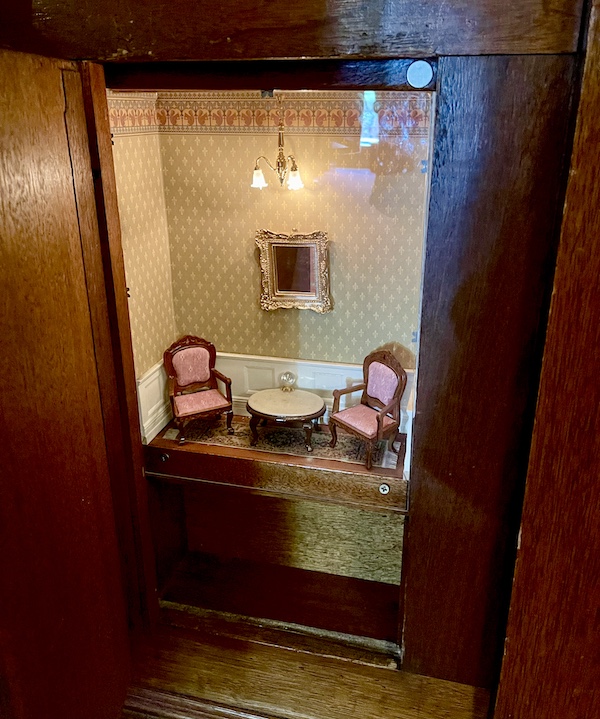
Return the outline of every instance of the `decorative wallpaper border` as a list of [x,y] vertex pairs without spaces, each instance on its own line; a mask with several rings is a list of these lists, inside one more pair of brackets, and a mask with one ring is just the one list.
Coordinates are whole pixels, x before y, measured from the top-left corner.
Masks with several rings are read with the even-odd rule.
[[110,126],[113,134],[124,134],[155,133],[159,130],[156,118],[156,105],[158,97],[158,93],[114,93],[109,90],[107,96]]
[[[108,100],[111,129],[116,135],[150,132],[260,134],[276,130],[279,124],[280,107],[277,98],[262,97],[260,91],[219,92],[119,93],[109,91]],[[326,92],[287,92],[281,102],[286,130],[291,134],[332,134],[349,135],[360,134],[363,105],[363,93],[354,91]],[[431,92],[393,92],[387,91],[376,99],[374,106],[381,132],[390,135],[428,137],[429,123],[431,105]]]

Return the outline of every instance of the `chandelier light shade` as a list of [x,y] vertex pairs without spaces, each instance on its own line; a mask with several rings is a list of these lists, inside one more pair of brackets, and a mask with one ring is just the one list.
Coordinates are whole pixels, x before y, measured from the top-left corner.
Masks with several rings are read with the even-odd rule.
[[[265,156],[260,156],[256,159],[251,187],[254,188],[262,189],[268,186],[259,163],[262,160],[275,172],[279,180],[280,185],[283,186],[287,176],[287,187],[291,190],[298,190],[304,187],[297,164],[296,160],[292,154],[286,157],[284,147],[284,132],[283,111],[280,104],[278,136],[278,153],[275,165],[271,164]],[[280,97],[278,102],[282,103]]]
[[298,170],[291,170],[288,180],[288,189],[295,190],[302,189],[304,186]]
[[253,180],[251,186],[253,188],[263,189],[268,186],[263,173],[262,169],[258,168],[258,163],[255,167],[253,175]]

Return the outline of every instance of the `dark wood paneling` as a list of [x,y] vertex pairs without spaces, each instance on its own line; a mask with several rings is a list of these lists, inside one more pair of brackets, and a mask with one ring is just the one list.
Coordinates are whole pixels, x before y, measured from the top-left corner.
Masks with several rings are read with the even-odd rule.
[[562,169],[568,132],[573,61],[570,57],[443,58],[441,65],[424,280],[420,353],[405,572],[405,669],[478,686],[492,686],[512,570],[512,562],[539,369],[545,301],[554,262],[555,231],[561,206]]
[[106,91],[102,66],[85,63],[81,68],[96,207],[97,229],[95,245],[90,243],[87,254],[94,259],[94,276],[88,271],[102,305],[95,312],[95,337],[109,457],[113,479],[113,495],[128,597],[129,621],[134,628],[155,621],[157,617],[155,594],[156,581],[147,512],[146,485],[143,472],[143,457],[126,287]]
[[[412,90],[406,79],[406,71],[413,60],[395,60],[343,61],[342,60],[256,61],[246,63],[234,62],[191,62],[135,63],[113,63],[105,65],[107,86],[115,90],[226,90],[230,89],[345,90],[368,88],[382,90],[390,89]],[[435,89],[437,61],[430,60],[434,73],[432,80],[425,89]]]
[[66,122],[70,147],[75,148],[71,153],[82,247],[98,377],[108,460],[124,584],[127,590],[128,614],[133,620],[140,615],[139,600],[139,588],[131,584],[128,575],[131,568],[131,559],[135,554],[135,538],[129,505],[126,468],[127,464],[127,454],[123,446],[116,377],[113,356],[101,251],[98,240],[99,232],[89,149],[89,140],[85,125],[81,125],[80,118],[85,115],[82,93],[82,82],[79,73],[74,72],[64,76],[67,99]]
[[118,716],[127,686],[129,651],[93,335],[83,255],[94,229],[89,160],[86,147],[81,85],[75,67],[46,59],[0,51],[1,145],[0,199],[1,275],[0,323],[2,330],[0,365],[3,446],[0,462],[0,661],[1,671],[0,715],[22,719],[61,717],[106,719]]
[[600,188],[597,165],[600,133],[600,4],[594,2],[573,156],[567,194],[527,483],[515,577],[497,706],[495,716],[499,719],[514,717],[521,719],[553,716],[570,719],[597,716],[600,705],[600,529],[597,518],[600,505],[600,250]]
[[0,38],[17,49],[38,50],[72,58],[113,61],[268,59],[273,58],[396,57],[464,54],[555,53],[573,52],[576,48],[582,0],[510,0],[500,5],[496,0],[450,0],[441,6],[439,0],[374,0],[357,4],[354,0],[309,0],[292,4],[287,0],[225,0],[217,5],[209,2],[191,3],[187,0],[173,0],[167,4],[159,0],[149,0],[143,3],[124,3],[119,0],[82,0],[75,4],[57,0],[45,0],[11,7]]
[[[166,706],[172,711],[165,716],[198,716],[197,712],[202,706],[206,716],[236,717],[235,708],[246,713],[246,719],[257,715],[283,717],[309,716],[318,719],[346,719],[353,717],[370,719],[484,719],[489,696],[486,691],[407,673],[354,664],[331,657],[312,656],[274,647],[221,637],[204,640],[189,632],[163,630],[140,649],[136,681],[126,706],[161,715],[160,692],[169,692],[172,696]],[[211,712],[210,702],[224,705],[220,711]],[[176,694],[187,696],[189,703],[177,700]],[[144,698],[149,704],[140,704]]]
[[397,587],[393,585],[260,562],[225,558],[191,551],[179,565],[161,594],[162,598],[170,602],[251,617],[270,619],[294,624],[391,642],[395,640],[398,610]]
[[175,485],[149,481],[148,494],[149,513],[152,531],[158,590],[162,589],[187,551],[186,519],[184,495],[184,488],[180,485]]
[[197,483],[193,486],[185,486],[186,499],[187,535],[190,549],[227,557],[256,560],[376,581],[400,584],[402,541],[404,517],[396,513],[386,512],[367,512],[327,503],[302,501],[252,495],[231,487]]

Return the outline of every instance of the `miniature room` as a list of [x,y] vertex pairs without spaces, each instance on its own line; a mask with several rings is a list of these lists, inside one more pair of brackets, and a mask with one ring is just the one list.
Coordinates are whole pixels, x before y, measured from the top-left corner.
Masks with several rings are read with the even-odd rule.
[[[142,435],[145,446],[152,528],[163,617],[175,623],[192,621],[186,608],[194,607],[194,621],[224,622],[234,616],[307,635],[313,631],[355,651],[367,644],[376,663],[397,659],[403,528],[406,515],[419,337],[419,318],[431,141],[432,91],[223,91],[109,92],[108,97]],[[216,353],[214,368],[224,411],[177,422],[168,377],[181,344]],[[368,369],[388,362],[398,374],[397,408],[384,411],[391,430],[371,443],[334,418],[361,404],[361,389],[369,387]]]

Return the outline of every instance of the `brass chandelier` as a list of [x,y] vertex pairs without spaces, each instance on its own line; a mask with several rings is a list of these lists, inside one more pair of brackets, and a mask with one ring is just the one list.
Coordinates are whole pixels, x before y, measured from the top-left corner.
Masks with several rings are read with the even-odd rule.
[[278,150],[277,158],[274,166],[263,154],[256,159],[251,187],[253,188],[262,189],[268,186],[262,170],[259,165],[259,160],[264,160],[267,164],[276,174],[279,180],[281,186],[283,186],[287,175],[287,187],[291,190],[298,190],[304,187],[297,164],[295,157],[291,154],[286,157],[284,147],[284,126],[283,109],[281,105],[281,96],[278,97],[279,107]]

